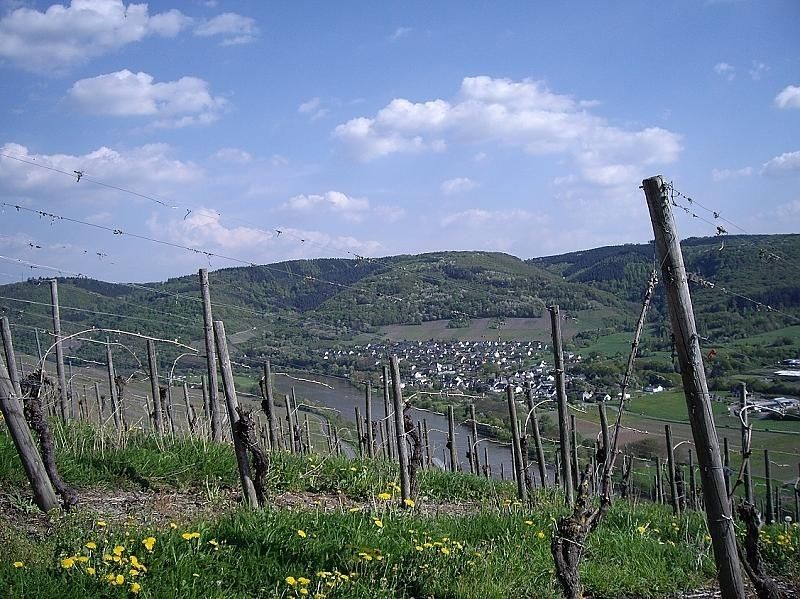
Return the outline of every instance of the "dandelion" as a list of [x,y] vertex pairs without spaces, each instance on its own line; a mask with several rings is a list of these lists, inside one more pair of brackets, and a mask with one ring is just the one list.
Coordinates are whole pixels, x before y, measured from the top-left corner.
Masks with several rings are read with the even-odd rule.
[[294,578],[296,577],[290,576],[286,576],[285,581],[288,585],[292,586],[296,586],[298,583],[297,579]]
[[90,566],[91,567],[87,567],[86,570],[87,575],[91,576],[95,576],[96,572],[96,570],[95,568]]
[[116,585],[120,585],[124,584],[125,580],[124,576],[120,574],[117,574],[115,578],[115,583]]
[[84,563],[88,562],[89,558],[90,557],[86,556],[80,555],[82,556],[77,556],[75,557],[75,561],[82,563]]
[[301,538],[305,538],[307,537],[307,533],[304,530],[300,529],[298,530],[297,531],[297,535],[301,537]]
[[306,586],[310,584],[310,579],[303,577],[298,577],[298,579],[297,580],[300,585],[302,585]]
[[531,526],[535,523],[531,520],[525,520],[524,523],[529,526]]
[[173,522],[170,522],[169,527],[174,530],[177,529],[177,524]]
[[139,593],[141,589],[141,585],[137,582],[133,582],[130,587],[130,592],[134,594],[138,594]]
[[383,528],[383,521],[377,518],[373,518],[373,522],[375,526],[379,528]]
[[24,568],[25,566],[24,562],[20,561],[16,561],[13,563],[13,567],[17,569]]
[[148,537],[142,540],[142,543],[145,547],[148,552],[152,552],[154,546],[156,542],[156,538],[151,536]]
[[96,549],[97,547],[96,543],[92,541],[90,541],[85,544],[85,547],[91,550]]
[[542,531],[538,531],[536,536],[537,536],[538,539],[544,539],[545,537],[545,533]]
[[98,527],[106,527],[107,525],[107,523],[106,522],[102,520],[99,520],[95,522]]
[[302,588],[299,590],[299,594],[304,596],[308,595],[309,592],[307,588]]
[[61,567],[64,569],[70,569],[74,566],[75,562],[75,558],[73,557],[68,557],[61,560]]
[[184,540],[190,540],[199,538],[201,536],[199,532],[185,532],[181,534],[181,536]]
[[637,527],[637,531],[642,535],[644,535],[647,530],[648,527],[646,525],[644,526],[641,525]]
[[383,492],[379,494],[378,493],[377,497],[379,500],[386,501],[390,499],[391,499],[391,494],[387,492]]
[[441,547],[440,552],[445,555],[450,555],[451,552],[449,548],[447,547]]
[[403,502],[406,506],[410,508],[414,508],[415,506],[415,501],[409,498],[407,498],[403,500]]
[[131,564],[136,570],[140,570],[146,573],[147,569],[138,559],[137,556],[131,554],[130,559]]
[[358,507],[353,507],[348,510],[351,513],[360,512],[362,508]]
[[424,548],[420,545],[416,545],[415,548],[415,550],[419,552],[423,551]]
[[116,556],[121,556],[125,549],[126,548],[122,545],[116,545],[113,549],[113,554]]

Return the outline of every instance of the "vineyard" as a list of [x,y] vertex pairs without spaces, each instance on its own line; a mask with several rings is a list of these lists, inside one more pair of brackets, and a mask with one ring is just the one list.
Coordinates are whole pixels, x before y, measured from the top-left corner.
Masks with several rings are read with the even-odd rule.
[[[790,597],[800,578],[799,490],[784,473],[772,479],[773,462],[748,418],[754,407],[743,383],[734,428],[739,444],[719,444],[677,239],[660,234],[653,216],[663,269],[654,271],[644,294],[617,402],[599,402],[591,415],[567,402],[559,305],[545,308],[550,320],[555,399],[537,400],[530,385],[520,396],[512,384],[505,387],[508,431],[497,431],[479,419],[474,405],[458,400],[458,425],[470,429],[465,439],[456,435],[456,407],[447,406],[447,431],[432,431],[425,417],[415,419],[407,378],[396,355],[384,357],[379,378],[358,388],[364,395],[352,426],[312,397],[276,393],[276,376],[312,383],[301,372],[275,371],[271,363],[238,362],[230,347],[249,338],[247,329],[230,335],[215,311],[207,270],[200,270],[195,319],[204,323],[200,343],[119,328],[91,327],[65,335],[61,329],[58,280],[51,280],[52,337],[42,344],[36,328],[13,327],[5,315],[1,321],[5,360],[0,363],[0,404],[2,415],[0,488],[5,556],[0,562],[0,588],[9,596],[274,597],[662,597],[743,596],[745,587],[760,597]],[[643,457],[619,439],[639,432],[627,418],[626,402],[641,337],[658,279],[665,285],[693,441],[673,439],[673,422],[664,424],[662,458]],[[646,181],[652,212],[670,213],[665,187],[659,178]],[[510,468],[492,471],[489,444],[510,449]],[[543,435],[545,405],[554,403],[555,440]],[[74,374],[64,352],[83,349],[87,366]],[[36,348],[37,356],[14,352],[20,333],[27,332],[22,347]],[[443,448],[430,441],[433,432],[447,435]],[[579,441],[575,412],[582,412],[584,427]],[[663,230],[675,230],[668,217]]]

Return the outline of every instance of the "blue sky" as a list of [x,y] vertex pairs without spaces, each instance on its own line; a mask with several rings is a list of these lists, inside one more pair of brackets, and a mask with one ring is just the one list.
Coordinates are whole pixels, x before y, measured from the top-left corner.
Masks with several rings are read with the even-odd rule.
[[[28,268],[15,259],[109,280],[144,281],[241,263],[112,233],[113,229],[195,248],[248,263],[265,263],[291,258],[377,256],[443,250],[497,250],[527,258],[598,246],[646,241],[653,236],[639,182],[652,174],[664,174],[679,188],[736,225],[728,232],[771,233],[800,231],[800,2],[734,1],[515,3],[283,3],[215,1],[130,3],[111,0],[83,0],[61,5],[48,2],[0,1],[0,68],[4,93],[0,95],[0,197],[6,202],[99,225],[111,231],[4,207],[0,220],[0,283],[54,273]],[[707,221],[678,214],[681,236],[714,234],[714,217],[704,212]]]

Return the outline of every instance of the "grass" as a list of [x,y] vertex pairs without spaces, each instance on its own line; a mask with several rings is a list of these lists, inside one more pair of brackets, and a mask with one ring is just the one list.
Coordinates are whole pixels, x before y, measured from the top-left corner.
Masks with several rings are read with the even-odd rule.
[[[177,512],[173,522],[97,515],[87,510],[41,518],[38,525],[0,526],[0,542],[5,547],[0,562],[0,587],[6,596],[68,599],[83,597],[283,597],[426,597],[469,598],[522,596],[559,597],[549,545],[555,519],[563,512],[561,497],[551,490],[539,491],[531,508],[513,501],[513,485],[467,475],[433,471],[421,473],[419,502],[413,510],[400,509],[396,500],[397,468],[389,462],[345,459],[319,455],[299,456],[274,453],[269,478],[270,495],[296,491],[348,498],[333,508],[304,499],[292,506],[250,510],[228,503],[215,512]],[[706,586],[715,574],[703,514],[691,512],[675,520],[666,506],[617,501],[597,531],[590,536],[581,571],[586,590],[595,597],[660,597]],[[76,486],[112,495],[120,488],[175,490],[190,494],[209,484],[235,486],[238,481],[231,447],[187,439],[161,439],[135,432],[121,442],[86,425],[74,424],[57,430],[59,464],[66,479]],[[763,537],[768,564],[786,576],[800,578],[800,530],[773,527]],[[0,495],[22,485],[24,478],[7,435],[0,432]],[[452,509],[447,502],[472,502],[463,509]],[[383,501],[380,494],[388,493],[395,498]]]

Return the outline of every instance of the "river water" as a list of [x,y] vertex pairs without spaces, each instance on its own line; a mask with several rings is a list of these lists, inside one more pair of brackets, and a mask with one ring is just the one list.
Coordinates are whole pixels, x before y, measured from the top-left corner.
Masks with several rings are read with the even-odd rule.
[[[273,383],[276,393],[287,394],[294,387],[298,403],[306,402],[334,409],[344,419],[351,423],[355,423],[355,407],[359,408],[362,419],[365,414],[365,392],[352,386],[347,379],[305,373],[291,377],[284,375],[274,374]],[[415,423],[424,419],[427,423],[433,460],[437,466],[442,467],[450,463],[449,450],[446,446],[448,425],[447,416],[429,411],[413,408],[409,414]],[[511,446],[497,443],[481,437],[479,432],[478,449],[481,465],[484,463],[484,447],[488,447],[490,468],[493,476],[499,479],[502,468],[507,478],[511,478],[512,468]],[[456,408],[456,443],[460,465],[463,471],[469,472],[469,464],[466,454],[469,434],[471,437],[471,426],[458,423],[461,410]],[[372,398],[372,420],[384,419],[385,415],[382,389],[373,389]]]

